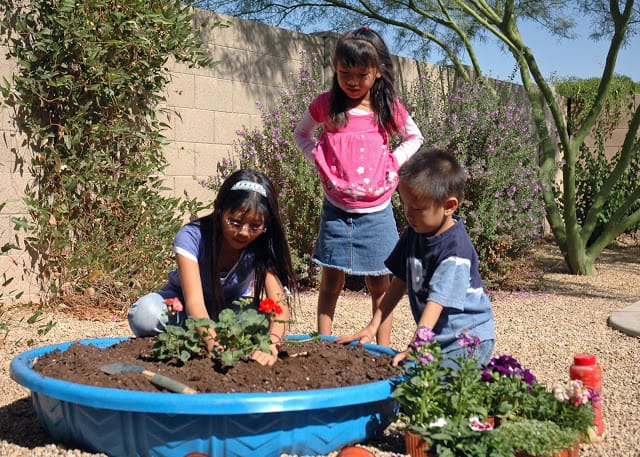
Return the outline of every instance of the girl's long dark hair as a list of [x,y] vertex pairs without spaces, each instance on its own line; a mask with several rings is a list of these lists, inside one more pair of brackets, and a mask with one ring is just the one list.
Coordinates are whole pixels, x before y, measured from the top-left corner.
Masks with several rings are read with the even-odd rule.
[[[363,27],[346,33],[340,37],[337,43],[333,59],[334,70],[338,64],[351,68],[355,67],[376,68],[382,77],[377,78],[370,91],[371,103],[377,122],[382,130],[388,132],[397,132],[400,128],[395,121],[394,108],[397,97],[395,90],[395,76],[393,63],[388,48],[380,35],[367,27]],[[337,74],[334,73],[331,95],[330,122],[334,128],[339,128],[347,124],[348,97],[340,87],[338,83]]]
[[[234,211],[238,209],[263,215],[267,230],[244,249],[253,254],[255,267],[254,304],[257,305],[262,296],[266,294],[265,285],[267,271],[273,272],[284,286],[292,293],[297,293],[297,283],[294,275],[290,252],[280,214],[275,190],[270,179],[262,172],[242,168],[230,175],[223,183],[214,202],[214,210],[211,214],[202,218],[203,236],[205,247],[211,254],[212,263],[211,267],[214,302],[215,309],[209,311],[211,319],[217,320],[219,313],[224,307],[224,299],[220,277],[219,254],[222,243],[222,213],[226,210]],[[266,191],[266,197],[252,190],[230,190],[238,181],[251,181],[261,184]],[[288,297],[282,297],[283,301]]]

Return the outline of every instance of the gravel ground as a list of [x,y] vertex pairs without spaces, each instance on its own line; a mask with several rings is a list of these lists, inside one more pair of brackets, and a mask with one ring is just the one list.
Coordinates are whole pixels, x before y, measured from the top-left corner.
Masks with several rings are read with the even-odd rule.
[[[514,293],[498,292],[492,296],[497,328],[496,354],[513,354],[543,382],[550,385],[554,380],[567,379],[573,354],[583,352],[595,353],[603,370],[603,412],[607,438],[601,443],[581,446],[581,457],[639,457],[640,429],[640,365],[637,358],[640,351],[640,339],[625,335],[607,326],[607,318],[613,312],[640,300],[640,245],[605,251],[598,264],[598,275],[593,277],[578,277],[564,274],[563,262],[553,247],[546,246],[536,254],[543,262],[545,274],[535,290]],[[85,457],[102,455],[56,445],[38,423],[30,403],[28,391],[9,378],[9,363],[14,356],[30,347],[84,338],[114,336],[131,336],[127,324],[122,319],[80,320],[63,313],[49,313],[41,323],[51,320],[58,324],[45,335],[37,335],[37,326],[27,324],[26,320],[31,313],[26,309],[0,307],[0,322],[8,322],[9,332],[0,348],[1,363],[0,392],[0,455],[7,457]],[[370,300],[364,293],[345,292],[338,305],[334,334],[349,333],[359,329],[368,322],[370,315]],[[414,325],[405,299],[396,308],[392,344],[396,348],[404,347],[412,335]],[[363,446],[377,456],[403,455],[404,446],[396,426],[392,424],[381,441]],[[315,330],[315,293],[304,293],[302,298],[292,333],[306,333]]]

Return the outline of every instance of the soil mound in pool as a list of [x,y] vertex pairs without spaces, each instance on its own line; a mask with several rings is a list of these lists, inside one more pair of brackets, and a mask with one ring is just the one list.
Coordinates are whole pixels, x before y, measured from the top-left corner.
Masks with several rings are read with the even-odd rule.
[[277,392],[342,387],[369,383],[400,376],[399,369],[391,366],[392,355],[386,354],[374,354],[359,346],[344,346],[328,340],[314,341],[285,342],[282,347],[280,360],[272,367],[262,366],[253,361],[242,361],[231,367],[225,367],[217,360],[206,357],[193,358],[182,365],[154,359],[151,351],[155,338],[133,338],[105,348],[77,343],[71,344],[66,351],[55,350],[40,357],[33,368],[44,376],[80,384],[123,389],[155,392],[160,390],[140,373],[132,372],[117,374],[107,374],[101,369],[104,365],[115,363],[125,363],[138,365],[149,371],[158,373],[185,384],[201,393],[222,392],[226,393],[243,392]]

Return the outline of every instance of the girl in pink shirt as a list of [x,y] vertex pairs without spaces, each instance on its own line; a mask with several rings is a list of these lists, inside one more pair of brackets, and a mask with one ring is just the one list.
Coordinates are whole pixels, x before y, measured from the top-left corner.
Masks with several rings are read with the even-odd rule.
[[[318,329],[321,334],[330,335],[338,297],[344,286],[346,274],[363,276],[372,298],[372,313],[376,310],[389,284],[389,271],[383,263],[399,239],[390,201],[398,183],[397,169],[422,145],[423,139],[420,131],[395,93],[393,61],[386,45],[378,34],[366,27],[345,33],[338,41],[333,60],[335,71],[331,90],[321,94],[313,100],[294,132],[296,144],[306,157],[315,163],[325,194],[318,237],[313,258],[322,268],[318,307]],[[390,316],[380,327],[376,336],[378,344],[389,346],[392,320]],[[401,135],[402,142],[392,151],[390,145],[391,135]],[[319,126],[323,128],[317,140],[314,135]]]

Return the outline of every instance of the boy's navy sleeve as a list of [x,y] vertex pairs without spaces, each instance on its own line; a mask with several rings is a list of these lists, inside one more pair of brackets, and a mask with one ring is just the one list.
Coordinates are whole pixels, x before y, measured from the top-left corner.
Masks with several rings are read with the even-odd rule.
[[406,262],[407,256],[407,252],[406,247],[407,243],[406,234],[406,230],[401,236],[391,253],[385,261],[385,266],[390,270],[393,275],[406,282],[407,268]]

